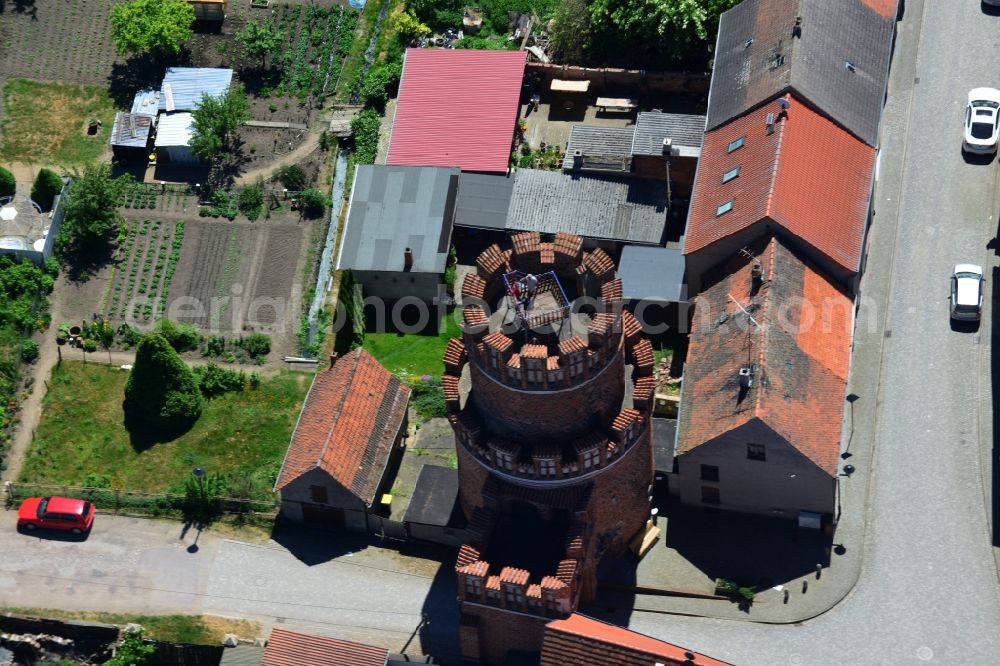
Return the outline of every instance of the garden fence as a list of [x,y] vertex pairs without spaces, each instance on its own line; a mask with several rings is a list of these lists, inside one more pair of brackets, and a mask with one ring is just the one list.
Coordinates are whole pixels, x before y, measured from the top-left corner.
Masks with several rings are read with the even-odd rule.
[[[185,495],[148,493],[140,491],[104,488],[88,488],[82,487],[8,482],[5,486],[6,502],[11,505],[28,497],[56,495],[74,497],[91,501],[98,510],[124,515],[134,514],[159,516],[182,513],[189,504]],[[278,497],[262,500],[241,498],[221,497],[216,499],[218,511],[222,514],[254,514],[272,517],[277,515]]]

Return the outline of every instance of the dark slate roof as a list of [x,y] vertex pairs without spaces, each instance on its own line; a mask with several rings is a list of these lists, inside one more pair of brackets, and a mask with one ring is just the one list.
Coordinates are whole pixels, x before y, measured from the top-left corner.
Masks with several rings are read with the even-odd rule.
[[404,250],[409,247],[415,256],[411,272],[441,273],[445,270],[450,243],[459,170],[454,168],[371,165],[360,165],[356,171],[342,244],[337,261],[337,270],[404,271]]
[[703,115],[680,114],[657,112],[639,112],[634,130],[634,137],[631,149],[632,155],[661,155],[664,138],[671,138],[675,148],[686,148],[700,150],[706,119]]
[[504,230],[507,214],[509,210],[514,183],[513,175],[502,174],[490,174],[462,173],[459,179],[455,210],[455,226]]
[[[860,0],[746,0],[721,16],[708,109],[707,129],[713,129],[791,89],[857,137],[872,146],[877,146],[879,124],[885,91],[895,22],[893,16],[883,16]],[[801,36],[792,36],[799,18]]]
[[440,466],[424,464],[421,469],[404,518],[404,522],[445,527],[461,520],[461,512],[457,504],[459,484],[457,470]]
[[679,302],[686,299],[686,291],[684,287],[684,276],[685,264],[682,251],[678,249],[650,246],[626,245],[622,251],[618,274],[622,282],[623,297],[632,300],[653,300],[673,302]]
[[572,126],[563,163],[563,170],[573,170],[573,155],[576,150],[581,151],[584,161],[583,169],[630,172],[631,164],[631,150],[635,128],[631,127],[611,127],[582,125],[578,124]]
[[654,455],[655,469],[659,472],[671,472],[673,468],[677,423],[677,419],[659,418],[652,418],[653,427]]
[[520,168],[516,173],[511,206],[507,219],[507,230],[532,231],[554,234],[561,231],[594,239],[603,239],[633,243],[659,245],[663,238],[667,207],[667,186],[665,182],[616,176],[585,175]]

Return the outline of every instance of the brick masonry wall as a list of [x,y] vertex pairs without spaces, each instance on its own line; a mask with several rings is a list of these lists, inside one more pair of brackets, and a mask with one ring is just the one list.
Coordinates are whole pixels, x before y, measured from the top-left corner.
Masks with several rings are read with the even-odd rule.
[[457,464],[459,479],[459,496],[462,508],[467,518],[471,518],[474,508],[483,506],[481,492],[489,473],[462,444],[456,441]]
[[[540,652],[544,635],[544,627],[552,618],[532,616],[509,612],[503,609],[467,604],[462,604],[461,609],[463,613],[479,616],[478,633],[479,665],[484,666],[504,666],[508,650]],[[463,651],[472,641],[465,640],[462,644]]]
[[620,347],[618,352],[601,373],[585,384],[564,390],[543,393],[538,391],[520,391],[501,385],[484,374],[475,363],[470,363],[472,390],[470,395],[472,404],[488,432],[519,442],[553,443],[570,441],[592,430],[606,428],[620,411],[625,389],[624,356]]

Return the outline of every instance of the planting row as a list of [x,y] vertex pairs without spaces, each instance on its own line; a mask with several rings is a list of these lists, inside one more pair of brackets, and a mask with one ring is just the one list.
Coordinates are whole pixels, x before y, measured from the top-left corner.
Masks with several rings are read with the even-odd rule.
[[145,321],[162,316],[183,241],[184,231],[184,222],[167,222],[144,220],[140,222],[129,222],[127,232],[118,249],[118,255],[122,262],[117,267],[106,313],[108,317],[122,319],[130,314],[136,321],[140,317]]

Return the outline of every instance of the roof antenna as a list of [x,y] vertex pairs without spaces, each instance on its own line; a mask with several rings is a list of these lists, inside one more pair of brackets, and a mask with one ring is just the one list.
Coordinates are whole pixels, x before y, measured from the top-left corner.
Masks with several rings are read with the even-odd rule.
[[788,110],[790,106],[789,100],[783,97],[777,100],[777,104],[779,108],[778,119],[788,118]]

